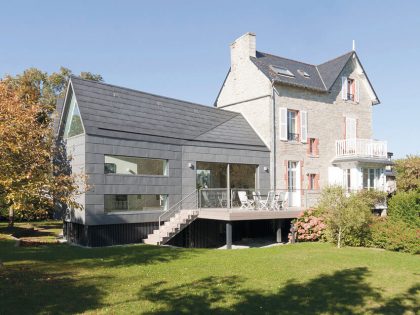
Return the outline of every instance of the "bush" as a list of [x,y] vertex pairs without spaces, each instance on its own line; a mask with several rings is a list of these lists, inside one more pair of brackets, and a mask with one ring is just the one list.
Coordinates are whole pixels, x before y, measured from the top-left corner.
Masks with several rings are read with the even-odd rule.
[[[315,209],[308,209],[300,214],[298,218],[293,221],[296,233],[297,240],[302,242],[311,241],[316,241],[320,240],[323,236],[326,226],[324,222],[322,217],[316,216]],[[292,237],[289,235],[289,239]]]
[[390,199],[388,203],[388,216],[393,219],[404,221],[408,225],[414,228],[420,229],[420,192],[416,191],[412,191],[408,192],[399,192]]
[[337,248],[342,245],[359,246],[363,246],[369,238],[369,228],[372,218],[371,208],[369,202],[370,198],[363,198],[356,194],[352,194],[348,197],[341,187],[336,186],[324,189],[320,200],[318,209],[321,216],[325,218],[326,227],[325,232],[326,240],[337,244]]
[[404,221],[398,219],[386,218],[376,218],[370,228],[371,235],[367,245],[373,247],[382,248],[388,250],[406,252],[414,254],[420,254],[420,230],[407,225]]

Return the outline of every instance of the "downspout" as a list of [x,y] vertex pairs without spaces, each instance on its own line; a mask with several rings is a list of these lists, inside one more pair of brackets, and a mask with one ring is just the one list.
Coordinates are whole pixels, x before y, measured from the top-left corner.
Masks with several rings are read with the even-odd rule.
[[272,169],[273,175],[273,180],[272,189],[276,191],[276,164],[277,166],[276,159],[276,134],[277,136],[276,127],[276,115],[275,96],[275,92],[274,81],[272,81],[272,128],[273,132],[272,137],[272,143],[273,161],[273,165]]

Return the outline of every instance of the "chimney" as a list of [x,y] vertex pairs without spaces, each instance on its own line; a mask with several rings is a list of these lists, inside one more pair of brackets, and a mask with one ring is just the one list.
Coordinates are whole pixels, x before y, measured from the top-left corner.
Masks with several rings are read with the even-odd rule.
[[250,57],[256,57],[256,34],[249,32],[236,39],[230,46],[231,54],[231,68],[233,72],[240,63],[248,61]]

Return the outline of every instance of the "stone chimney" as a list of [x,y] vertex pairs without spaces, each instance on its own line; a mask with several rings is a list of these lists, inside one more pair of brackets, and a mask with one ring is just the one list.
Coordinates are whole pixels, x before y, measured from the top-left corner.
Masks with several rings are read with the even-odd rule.
[[243,35],[237,39],[230,45],[231,57],[231,71],[235,71],[238,65],[249,60],[249,57],[256,57],[256,34],[249,32]]

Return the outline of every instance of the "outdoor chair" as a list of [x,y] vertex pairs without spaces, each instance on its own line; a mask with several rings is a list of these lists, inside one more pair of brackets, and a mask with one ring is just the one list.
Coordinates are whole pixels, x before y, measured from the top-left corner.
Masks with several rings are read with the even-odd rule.
[[254,205],[256,210],[260,209],[261,207],[260,200],[261,202],[261,194],[258,192],[253,192],[252,195],[253,195]]
[[251,209],[253,206],[255,201],[248,199],[246,192],[247,191],[238,191],[238,196],[241,204],[240,209]]
[[277,194],[276,195],[274,203],[274,208],[277,210],[281,210],[286,208],[287,204],[287,202],[288,192],[281,192]]
[[265,210],[269,210],[273,208],[273,204],[275,196],[275,195],[274,191],[270,191],[267,196],[267,199],[265,200],[260,200],[261,209]]
[[222,208],[226,208],[227,206],[227,194],[226,192],[222,192],[218,194],[218,198],[219,206]]

